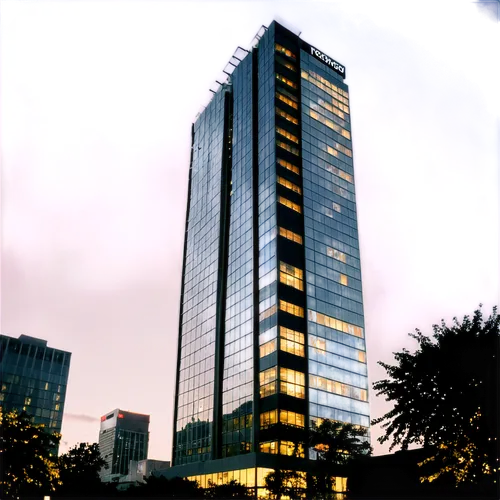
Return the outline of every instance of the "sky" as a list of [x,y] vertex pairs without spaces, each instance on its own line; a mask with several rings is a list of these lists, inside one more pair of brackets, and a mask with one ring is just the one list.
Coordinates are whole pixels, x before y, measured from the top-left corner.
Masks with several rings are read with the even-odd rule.
[[[79,442],[97,442],[100,416],[117,408],[151,415],[149,458],[170,459],[171,452],[180,288],[190,146],[191,123],[210,97],[209,90],[238,45],[247,49],[260,27],[276,20],[301,33],[301,37],[345,66],[350,93],[356,187],[361,251],[369,378],[371,383],[386,376],[376,361],[393,362],[392,352],[416,346],[407,335],[417,327],[430,334],[431,324],[472,313],[482,302],[486,314],[499,302],[499,246],[500,72],[498,62],[500,22],[469,0],[402,2],[384,0],[288,1],[24,1],[2,0],[0,7],[1,315],[1,333],[16,337],[23,334],[46,339],[49,346],[72,352],[60,453]],[[370,391],[371,417],[379,417],[391,407]],[[375,454],[388,453],[388,446],[376,443],[381,429],[371,428]]]

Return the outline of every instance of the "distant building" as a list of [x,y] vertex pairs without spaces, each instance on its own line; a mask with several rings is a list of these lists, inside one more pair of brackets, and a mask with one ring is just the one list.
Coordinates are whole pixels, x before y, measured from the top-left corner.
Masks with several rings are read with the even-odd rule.
[[148,459],[136,461],[137,460],[131,460],[129,466],[129,472],[122,482],[136,483],[140,483],[144,482],[144,480],[152,475],[153,471],[167,469],[170,467],[170,461]]
[[101,472],[101,481],[107,481],[119,480],[129,473],[130,460],[139,461],[147,458],[148,449],[150,416],[116,409],[115,410],[101,417],[101,423],[99,437],[99,447],[102,458],[106,461],[108,468],[103,468]]
[[0,373],[1,381],[0,404],[2,411],[7,412],[12,410],[25,411],[32,416],[32,421],[37,424],[43,424],[49,431],[61,433],[62,421],[70,363],[71,353],[46,346],[48,341],[24,335],[15,338],[4,335],[0,335],[1,346],[0,351]]

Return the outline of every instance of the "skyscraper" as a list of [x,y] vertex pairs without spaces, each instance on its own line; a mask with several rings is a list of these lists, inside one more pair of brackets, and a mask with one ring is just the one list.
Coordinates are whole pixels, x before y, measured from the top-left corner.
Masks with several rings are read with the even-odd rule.
[[224,71],[230,76],[214,93],[213,97],[193,125],[183,269],[174,424],[173,467],[168,473],[197,478],[202,484],[236,479],[250,486],[262,486],[264,474],[275,468],[308,471],[314,465],[314,452],[307,450],[308,434],[311,424],[325,418],[369,427],[368,391],[361,276],[355,196],[349,98],[345,67],[274,21],[268,28],[262,27],[250,52],[239,48]]
[[119,479],[129,473],[130,460],[138,461],[147,459],[149,438],[149,426],[150,416],[116,409],[115,410],[101,417],[99,437],[99,448],[101,456],[106,462],[108,468],[101,469],[101,481],[110,481],[114,479]]
[[0,371],[1,381],[0,404],[3,411],[7,412],[12,410],[25,411],[32,417],[34,423],[43,424],[48,431],[60,433],[61,429],[71,355],[71,353],[46,346],[48,341],[28,336],[22,334],[18,339],[4,335],[0,335]]

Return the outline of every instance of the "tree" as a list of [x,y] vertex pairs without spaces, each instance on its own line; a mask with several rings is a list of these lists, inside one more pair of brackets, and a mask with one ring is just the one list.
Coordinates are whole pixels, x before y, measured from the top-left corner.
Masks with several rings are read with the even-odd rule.
[[410,336],[417,341],[419,349],[412,353],[406,349],[394,354],[397,363],[393,365],[379,362],[390,377],[372,384],[378,395],[384,395],[386,400],[394,403],[394,408],[381,417],[373,420],[372,425],[382,423],[385,434],[378,439],[382,443],[392,439],[391,450],[399,444],[405,451],[411,443],[421,445],[429,451],[428,458],[421,463],[424,482],[438,479],[452,481],[457,485],[461,483],[485,481],[495,482],[498,469],[498,361],[500,353],[500,320],[496,307],[485,322],[480,307],[471,318],[466,315],[461,323],[454,317],[452,326],[447,326],[443,319],[440,325],[434,325],[432,338],[423,334],[418,330]]
[[206,498],[219,499],[250,499],[255,497],[250,493],[247,487],[241,484],[237,480],[232,480],[228,483],[217,485],[210,481],[209,486],[205,488],[204,493]]
[[43,425],[32,423],[31,418],[26,412],[19,413],[15,411],[4,413],[0,409],[0,451],[2,498],[15,498],[23,496],[50,495],[60,483],[57,461],[54,452],[60,440],[60,435],[47,432]]
[[308,478],[309,497],[328,498],[334,494],[335,484],[335,476],[348,476],[352,465],[361,458],[367,457],[372,453],[372,449],[367,439],[367,431],[363,428],[346,423],[325,419],[311,430],[310,444],[317,453],[318,459],[318,470]]
[[291,470],[276,470],[266,475],[264,479],[265,487],[276,500],[280,500],[282,496],[287,496],[291,499],[300,499],[304,489],[304,477],[300,472]]
[[100,455],[98,444],[80,443],[70,449],[59,457],[59,461],[60,478],[62,485],[58,490],[58,494],[62,496],[89,496],[102,494],[103,488],[99,473],[103,467],[107,468],[106,462]]

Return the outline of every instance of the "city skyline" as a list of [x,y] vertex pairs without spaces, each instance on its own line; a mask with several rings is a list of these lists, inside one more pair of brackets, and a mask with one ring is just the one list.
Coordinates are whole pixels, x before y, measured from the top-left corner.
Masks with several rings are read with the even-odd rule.
[[[191,28],[187,28],[189,8],[144,2],[138,8],[131,3],[116,16],[111,3],[98,7],[40,5],[3,2],[2,9],[2,216],[3,220],[2,277],[2,331],[7,335],[40,337],[73,354],[64,420],[62,450],[81,441],[97,442],[100,415],[114,406],[151,415],[150,457],[170,459],[175,360],[172,346],[176,343],[191,124],[208,90],[237,46],[274,18],[304,31],[301,36],[347,66],[355,141],[354,147],[370,382],[383,376],[375,361],[391,361],[391,352],[412,345],[406,334],[417,327],[429,332],[431,323],[472,312],[481,301],[489,308],[498,298],[498,219],[495,128],[499,107],[494,91],[497,78],[488,49],[498,37],[492,24],[464,1],[450,10],[437,6],[428,17],[424,7],[414,7],[412,24],[399,8],[377,5],[380,12],[340,3],[332,5],[261,4],[243,19],[244,3],[224,4],[225,14],[218,18],[214,13],[220,4],[199,5]],[[460,234],[481,234],[481,247],[474,247],[474,263],[464,259],[472,254],[468,243],[459,239]],[[173,14],[184,20],[185,30],[162,30]],[[44,33],[32,47],[39,23],[37,15],[47,15]],[[371,397],[371,417],[381,415],[383,406]],[[95,36],[85,41],[82,19],[92,27]],[[426,39],[419,39],[417,22],[425,25]],[[114,357],[95,347],[113,345]],[[114,20],[113,38],[108,37],[107,24]],[[134,26],[143,37],[129,38]],[[372,444],[377,448],[376,429],[372,429]],[[466,25],[472,38],[461,38]],[[26,5],[36,13],[31,21]],[[212,15],[210,28],[202,21]],[[51,24],[54,12],[61,23]]]

